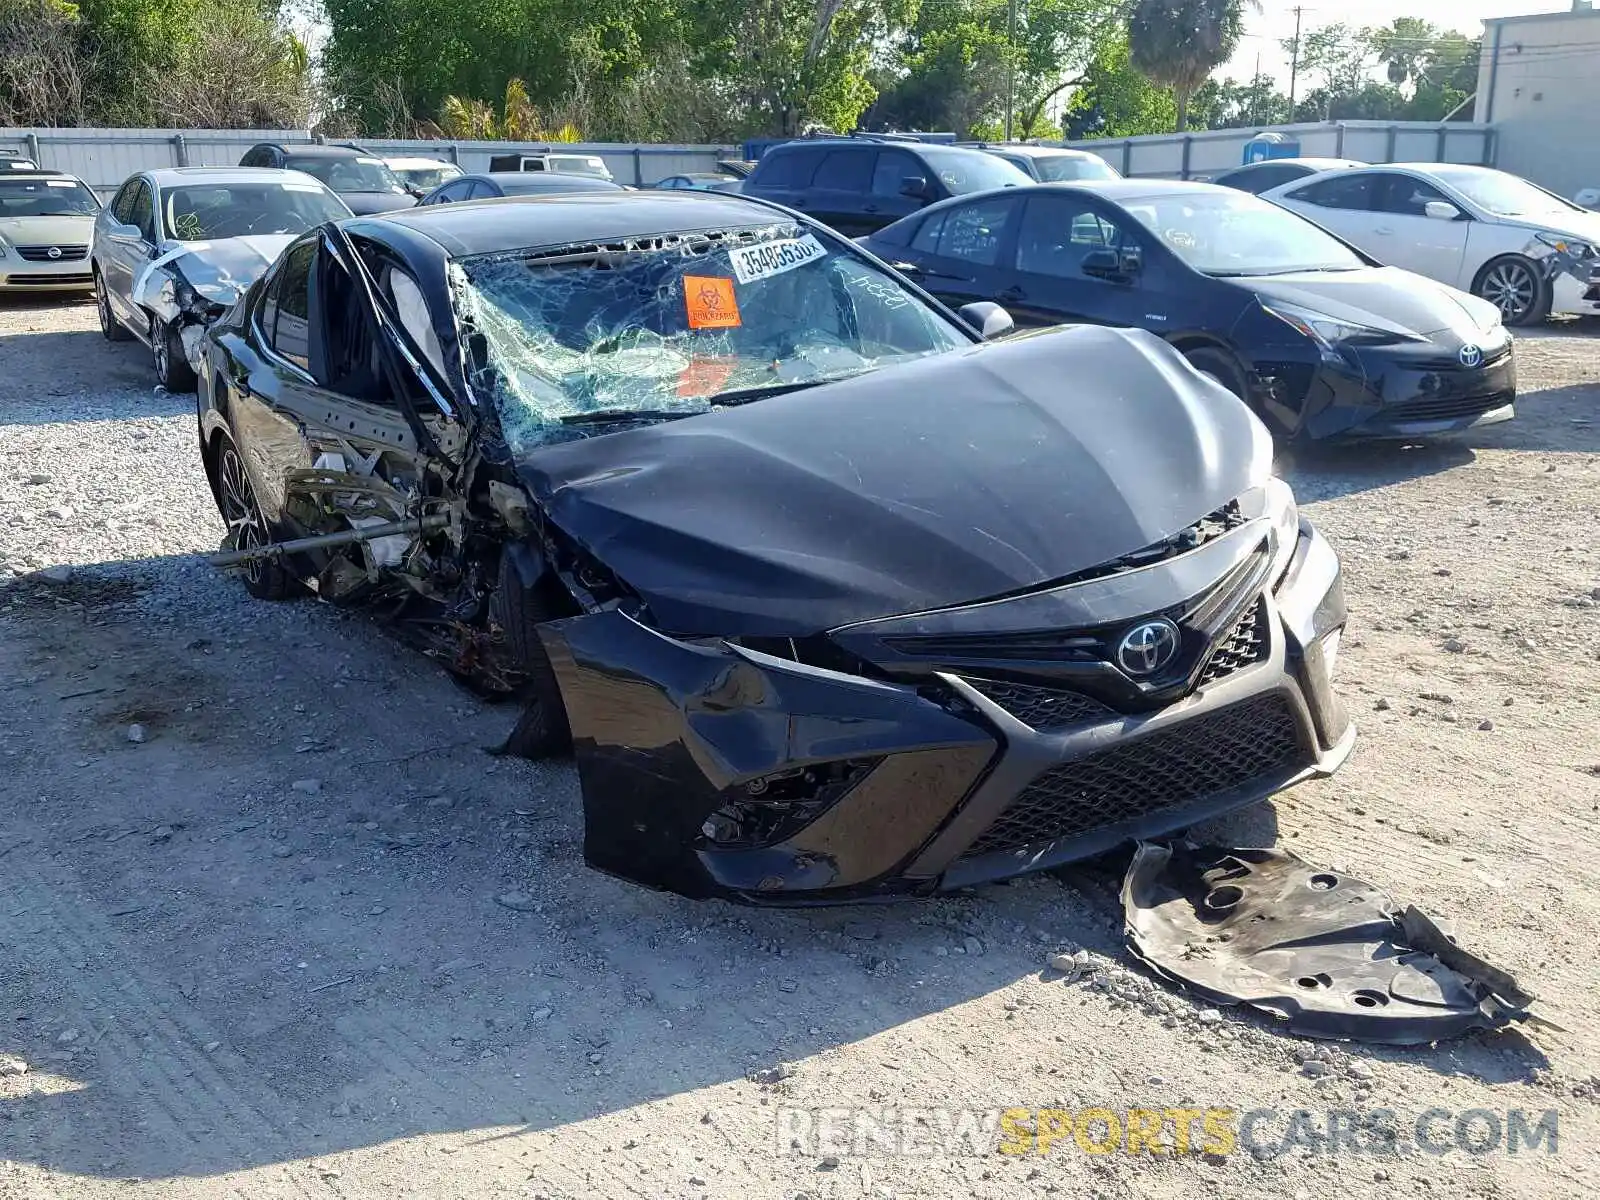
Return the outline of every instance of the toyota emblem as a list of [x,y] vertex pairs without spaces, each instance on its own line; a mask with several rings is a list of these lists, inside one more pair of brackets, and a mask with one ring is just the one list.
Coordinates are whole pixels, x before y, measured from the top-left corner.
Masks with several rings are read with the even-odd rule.
[[1180,647],[1180,632],[1174,623],[1164,617],[1136,625],[1124,634],[1116,650],[1117,663],[1128,675],[1147,676],[1161,669],[1173,659]]
[[47,257],[52,260],[59,260],[62,256],[62,252],[60,248],[56,246],[50,246],[46,252]]
[[1475,344],[1467,344],[1462,346],[1458,352],[1459,361],[1465,368],[1475,368],[1483,362],[1483,353],[1480,347]]

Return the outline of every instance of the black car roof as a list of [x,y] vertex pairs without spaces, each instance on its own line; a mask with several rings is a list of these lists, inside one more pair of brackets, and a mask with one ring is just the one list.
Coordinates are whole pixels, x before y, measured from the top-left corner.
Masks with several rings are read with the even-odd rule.
[[529,172],[507,171],[479,173],[461,177],[466,179],[487,180],[507,189],[514,188],[527,192],[564,190],[579,191],[617,191],[624,190],[621,185],[598,177],[558,172]]
[[732,227],[793,220],[790,214],[747,197],[726,193],[690,191],[658,191],[653,189],[529,195],[463,203],[421,206],[345,223],[350,230],[386,240],[385,227],[399,226],[433,240],[452,258],[539,246],[553,246],[586,241],[611,241],[670,232]]
[[914,140],[833,137],[829,138],[806,138],[778,144],[769,148],[763,157],[782,151],[792,152],[812,148],[825,148],[854,147],[867,149],[896,148],[918,154],[929,151],[989,156],[984,151],[945,143],[931,143]]
[[366,151],[344,146],[309,144],[262,143],[282,151],[286,154],[302,157],[321,158],[379,157]]

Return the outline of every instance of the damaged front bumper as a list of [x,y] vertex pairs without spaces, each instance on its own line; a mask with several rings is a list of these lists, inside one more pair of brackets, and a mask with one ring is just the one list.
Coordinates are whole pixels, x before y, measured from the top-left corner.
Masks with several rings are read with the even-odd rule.
[[[833,630],[822,653],[782,655],[732,641],[675,639],[613,609],[540,627],[566,706],[583,787],[586,861],[599,870],[694,897],[722,896],[759,903],[806,904],[926,894],[1046,868],[1187,827],[1338,767],[1351,748],[1355,730],[1329,682],[1346,611],[1337,557],[1309,521],[1268,534],[1266,521],[1253,521],[1202,548],[1154,565],[1020,597]],[[1139,682],[1105,659],[1106,639],[1157,615],[1177,623],[1183,646],[1168,678]]]

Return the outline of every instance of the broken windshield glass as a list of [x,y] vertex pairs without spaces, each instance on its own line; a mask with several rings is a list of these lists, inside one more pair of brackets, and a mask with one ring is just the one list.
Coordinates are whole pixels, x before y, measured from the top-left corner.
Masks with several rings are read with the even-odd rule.
[[813,234],[788,225],[499,254],[452,264],[452,281],[460,317],[474,347],[474,384],[494,400],[507,441],[514,451],[619,427],[618,418],[635,412],[645,419],[704,413],[720,403],[737,403],[972,344],[969,338],[890,275],[850,252],[831,247]]

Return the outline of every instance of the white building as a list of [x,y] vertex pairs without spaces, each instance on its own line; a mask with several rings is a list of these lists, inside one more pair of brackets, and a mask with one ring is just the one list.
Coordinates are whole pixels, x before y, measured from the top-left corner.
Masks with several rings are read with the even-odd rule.
[[1600,116],[1600,11],[1593,11],[1592,0],[1576,0],[1570,12],[1486,19],[1473,120],[1495,126],[1496,165],[1569,198],[1582,188],[1600,187],[1600,138],[1594,125]]

